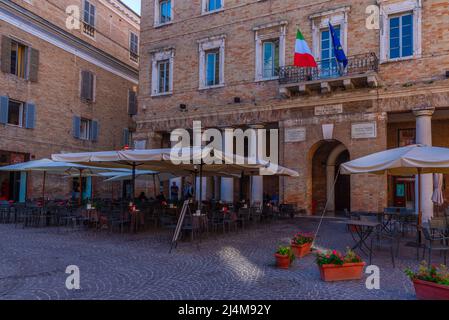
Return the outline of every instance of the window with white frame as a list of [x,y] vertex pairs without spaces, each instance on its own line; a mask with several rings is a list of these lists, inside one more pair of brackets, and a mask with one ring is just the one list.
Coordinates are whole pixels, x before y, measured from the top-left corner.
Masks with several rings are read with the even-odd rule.
[[380,8],[382,19],[380,51],[380,62],[408,59],[420,57],[422,53],[421,42],[421,33],[422,5],[421,0],[406,0],[390,4],[386,3],[381,3]]
[[389,17],[389,55],[390,59],[405,57],[413,56],[413,13],[407,13],[403,14]]
[[263,49],[263,78],[266,79],[272,78],[278,76],[279,60],[279,40],[267,40],[269,41],[264,41],[262,45]]
[[158,93],[166,93],[170,92],[170,61],[168,60],[162,60],[164,61],[159,61],[157,65],[158,71]]
[[133,32],[130,32],[130,59],[135,62],[138,62],[139,56],[139,39],[138,35]]
[[225,36],[219,36],[217,37],[213,37],[199,41],[199,50],[200,54],[199,61],[199,88],[202,89],[220,86],[224,86],[224,70],[225,40]]
[[351,8],[347,7],[342,7],[333,10],[319,13],[309,17],[312,21],[312,51],[315,58],[319,61],[321,61],[321,67],[325,69],[323,73],[332,73],[332,69],[336,69],[336,65],[331,34],[329,28],[329,23],[331,23],[340,39],[343,49],[348,57],[347,37],[348,33],[348,14]]
[[219,49],[214,49],[206,52],[206,86],[215,86],[220,84],[220,53]]
[[202,0],[202,12],[203,14],[220,10],[223,8],[223,4],[224,0]]
[[164,95],[171,94],[173,90],[173,73],[174,53],[174,49],[169,49],[165,51],[152,52],[152,96],[160,95]]
[[9,99],[8,115],[8,119],[7,124],[22,127],[24,122],[24,103],[16,101],[10,100]]
[[285,39],[287,22],[283,21],[283,22],[260,26],[253,29],[255,33],[256,49],[255,47],[256,61],[255,80],[259,81],[276,79],[278,77],[279,67],[285,66]]
[[154,25],[157,26],[166,24],[172,22],[173,18],[174,11],[173,10],[173,1],[175,0],[156,0],[155,3],[155,15],[154,13],[155,18]]
[[[331,76],[339,75],[338,64],[335,58],[335,54],[332,40],[332,36],[329,28],[321,29],[320,36],[320,50],[321,72],[321,77]],[[334,26],[335,32],[340,39],[341,35],[341,30],[340,26]]]
[[91,120],[82,118],[80,122],[80,134],[79,139],[84,140],[90,140],[91,136],[91,132],[92,122]]
[[83,24],[83,33],[91,37],[95,37],[95,33],[96,13],[96,7],[90,1],[86,0],[84,0]]

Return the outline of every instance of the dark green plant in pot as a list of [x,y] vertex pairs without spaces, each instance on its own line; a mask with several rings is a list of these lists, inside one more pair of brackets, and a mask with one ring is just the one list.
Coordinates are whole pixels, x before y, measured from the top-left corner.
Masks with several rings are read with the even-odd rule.
[[295,259],[296,258],[292,251],[291,247],[287,246],[279,246],[279,247],[276,253],[283,256],[289,256],[291,262],[293,262]]

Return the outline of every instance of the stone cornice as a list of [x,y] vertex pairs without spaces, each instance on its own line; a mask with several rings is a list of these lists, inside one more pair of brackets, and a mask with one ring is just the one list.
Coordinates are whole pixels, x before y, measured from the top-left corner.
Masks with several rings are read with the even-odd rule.
[[138,81],[138,70],[121,61],[104,51],[89,44],[76,36],[57,26],[28,10],[10,1],[0,0],[0,19],[20,29],[56,46],[104,69],[128,80],[137,83]]
[[103,3],[120,15],[124,18],[130,20],[127,22],[132,22],[133,26],[139,29],[140,27],[140,23],[141,17],[120,0],[101,0]]

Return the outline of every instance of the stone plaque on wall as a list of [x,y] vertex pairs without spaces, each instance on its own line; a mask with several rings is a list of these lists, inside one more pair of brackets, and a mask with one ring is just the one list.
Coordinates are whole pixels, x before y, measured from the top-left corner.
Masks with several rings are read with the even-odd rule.
[[359,139],[376,138],[377,136],[377,126],[376,122],[367,122],[363,123],[358,123],[352,124],[352,128],[351,133],[352,131],[352,139]]
[[338,105],[333,105],[319,106],[315,107],[315,115],[317,116],[326,115],[330,115],[339,114],[343,113],[343,105],[341,104],[336,104]]
[[302,127],[298,128],[286,128],[285,131],[285,142],[302,142],[306,140],[306,128]]

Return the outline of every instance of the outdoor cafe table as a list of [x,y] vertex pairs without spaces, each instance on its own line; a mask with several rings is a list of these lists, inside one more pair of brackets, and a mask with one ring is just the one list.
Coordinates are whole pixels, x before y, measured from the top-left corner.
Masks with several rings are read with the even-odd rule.
[[[337,223],[345,224],[350,227],[355,232],[349,232],[356,243],[352,250],[360,249],[363,253],[367,254],[371,254],[371,247],[366,244],[366,240],[370,237],[374,230],[382,224],[378,222],[365,221],[357,220],[349,220],[345,221],[338,221]],[[369,251],[365,253],[365,249]]]

